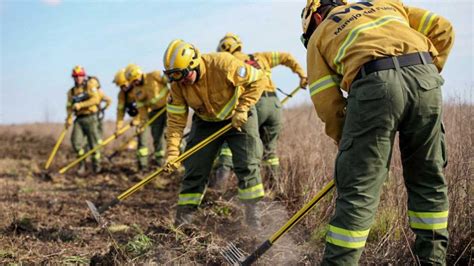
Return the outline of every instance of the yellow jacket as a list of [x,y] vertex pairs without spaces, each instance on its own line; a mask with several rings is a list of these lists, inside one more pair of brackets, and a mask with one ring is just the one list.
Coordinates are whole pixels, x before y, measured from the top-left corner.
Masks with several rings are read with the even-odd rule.
[[[306,77],[304,71],[293,56],[289,53],[277,52],[261,52],[259,53],[254,53],[252,54],[257,63],[266,74],[268,78],[266,83],[264,87],[264,91],[268,91],[273,92],[277,89],[274,83],[271,79],[271,69],[279,65],[283,65],[288,67],[301,78]],[[245,62],[251,61],[250,55],[243,53],[240,51],[236,51],[232,54],[239,59]]]
[[[135,89],[131,88],[126,94],[124,91],[120,90],[118,94],[117,115],[116,124],[119,125],[123,123],[125,112],[126,106],[135,102],[135,95],[133,91]],[[138,115],[133,118],[133,120],[135,120],[140,119]]]
[[86,93],[88,97],[84,100],[78,103],[80,105],[80,109],[74,113],[76,116],[81,115],[86,115],[96,113],[98,110],[98,105],[100,102],[100,96],[98,92],[99,84],[97,80],[92,78],[85,81],[83,84],[75,86],[68,91],[67,98],[67,113],[68,119],[70,119],[74,111],[73,112],[74,97],[83,94],[81,93]]
[[98,88],[98,91],[100,99],[99,106],[100,104],[100,103],[105,102],[104,110],[105,109],[106,109],[111,105],[112,101],[112,100],[109,96],[108,97],[102,89]]
[[156,71],[145,74],[143,79],[144,81],[142,85],[133,87],[134,96],[136,100],[138,111],[139,109],[139,117],[142,122],[148,119],[148,112],[162,108],[166,106],[166,101],[169,91],[167,78],[165,76],[161,75],[160,71]]
[[405,6],[398,0],[376,0],[371,2],[354,3],[348,6],[337,7],[329,13],[327,18],[320,24],[309,40],[307,55],[307,63],[310,92],[314,105],[319,116],[325,124],[327,134],[338,143],[341,137],[346,102],[339,88],[348,91],[353,80],[363,64],[378,58],[401,55],[410,53],[427,51],[431,53],[435,64],[441,72],[454,41],[454,34],[451,24],[445,19],[429,11]]
[[222,121],[228,119],[233,116],[235,110],[248,111],[259,99],[263,91],[263,85],[268,82],[263,72],[239,60],[228,53],[214,53],[202,55],[202,61],[199,67],[199,80],[192,85],[184,85],[176,82],[172,83],[170,96],[168,100],[167,109],[168,118],[167,139],[168,154],[178,155],[182,134],[187,122],[188,112],[188,107],[192,108],[199,117],[206,121]]

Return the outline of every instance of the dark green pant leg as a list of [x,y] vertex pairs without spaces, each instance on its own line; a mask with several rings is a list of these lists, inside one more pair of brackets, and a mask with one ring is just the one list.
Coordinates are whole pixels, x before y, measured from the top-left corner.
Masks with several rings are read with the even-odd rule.
[[369,75],[353,83],[348,98],[346,117],[335,167],[335,180],[338,196],[336,203],[336,212],[331,221],[326,239],[326,247],[322,265],[357,265],[362,252],[379,203],[380,191],[388,173],[397,122],[403,111],[404,97],[397,75],[393,71],[382,76]]
[[448,207],[447,184],[443,172],[443,168],[446,159],[444,137],[442,130],[442,96],[441,88],[442,80],[434,66],[415,66],[404,71],[410,88],[414,96],[415,108],[411,109],[400,128],[400,147],[404,172],[405,183],[408,193],[408,211],[410,226],[416,235],[414,251],[421,262],[438,265],[446,264],[446,252],[448,241],[447,223],[448,219]]
[[[164,132],[166,125],[166,113],[164,113],[157,118],[150,126],[153,139],[154,153],[154,157],[155,161],[159,163],[163,160],[165,153],[163,143],[164,145]],[[149,117],[152,117],[162,109],[158,109],[151,112],[150,111]]]
[[[98,129],[98,125],[99,123],[98,118],[96,114],[92,114],[81,118],[81,122],[80,122],[82,126],[84,134],[86,135],[88,144],[88,149],[90,150],[94,148],[98,145],[99,145],[100,138],[100,134]],[[93,154],[92,158],[93,164],[98,165],[100,161],[101,156],[100,149]]]
[[72,131],[71,136],[71,141],[73,148],[76,153],[78,157],[83,155],[85,152],[84,145],[85,147],[85,141],[86,139],[79,118],[76,118],[74,122]]
[[215,168],[225,167],[229,169],[233,169],[232,154],[232,153],[227,143],[228,142],[224,142],[219,152],[215,166]]
[[224,136],[232,152],[233,158],[234,172],[238,178],[239,195],[239,199],[244,200],[256,200],[261,199],[264,195],[264,190],[260,173],[260,165],[262,153],[262,144],[258,132],[258,122],[255,109],[253,106],[249,112],[249,117],[247,123],[242,128],[241,132],[233,129]]
[[[200,149],[184,161],[185,173],[181,184],[181,188],[178,201],[179,206],[188,205],[197,206],[201,203],[208,180],[209,175],[212,167],[213,162],[223,142],[223,138],[219,138]],[[186,146],[186,150],[188,150],[230,122],[206,122],[194,115],[189,137],[189,141]]]
[[262,141],[264,149],[263,154],[263,163],[268,166],[273,171],[279,172],[279,159],[276,152],[277,147],[278,139],[282,126],[282,118],[281,109],[282,105],[277,96],[262,96],[256,105],[259,127],[260,137]]
[[145,130],[139,134],[137,136],[137,144],[138,142],[137,149],[137,159],[139,167],[144,168],[148,167],[148,161],[149,151],[147,137],[149,130],[148,128],[145,128]]

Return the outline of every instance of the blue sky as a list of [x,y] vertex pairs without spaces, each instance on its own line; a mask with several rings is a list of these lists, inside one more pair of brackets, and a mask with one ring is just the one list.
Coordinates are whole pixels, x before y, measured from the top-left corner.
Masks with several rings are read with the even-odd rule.
[[[299,15],[306,1],[152,1],[126,0],[120,1],[10,0],[1,0],[0,5],[1,35],[0,98],[0,124],[22,123],[64,120],[66,92],[72,85],[70,70],[76,64],[84,65],[88,73],[99,77],[106,93],[114,99],[114,104],[107,114],[107,119],[115,119],[116,97],[118,90],[111,82],[116,71],[130,63],[136,63],[146,71],[161,70],[163,52],[171,39],[180,38],[193,43],[205,53],[214,51],[220,38],[227,32],[234,32],[240,35],[244,43],[244,52],[269,51],[286,51],[292,53],[305,69],[306,52],[299,40],[301,29]],[[443,74],[446,80],[444,88],[445,98],[461,96],[472,102],[474,48],[473,43],[473,22],[474,4],[470,0],[455,1],[404,1],[405,4],[427,8],[451,20],[455,27],[457,36],[456,42]],[[298,83],[298,78],[286,67],[279,67],[274,70],[273,78],[280,88],[290,92]],[[295,105],[310,101],[307,92],[302,92],[289,105]]]

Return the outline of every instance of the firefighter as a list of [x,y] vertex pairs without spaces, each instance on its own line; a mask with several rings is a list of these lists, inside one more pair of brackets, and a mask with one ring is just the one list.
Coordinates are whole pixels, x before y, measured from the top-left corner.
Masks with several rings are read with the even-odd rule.
[[[99,83],[97,79],[98,78],[88,77],[83,67],[77,66],[72,69],[72,75],[75,85],[68,91],[67,98],[67,115],[65,127],[68,128],[73,124],[74,124],[71,136],[72,145],[78,157],[82,156],[85,152],[84,145],[86,141],[88,150],[92,149],[100,142],[100,135],[98,127],[99,123],[97,112],[99,111],[98,106],[100,101],[100,97],[98,91]],[[100,152],[96,151],[92,157],[93,169],[94,173],[99,173],[101,171],[100,162]],[[83,161],[79,164],[78,174],[83,175],[86,170],[85,162]]]
[[[125,76],[130,85],[133,90],[134,96],[139,113],[139,128],[142,128],[148,119],[154,116],[164,108],[166,108],[166,100],[169,92],[168,81],[165,76],[161,75],[160,71],[155,71],[148,73],[144,73],[138,65],[130,64],[125,70]],[[153,139],[154,153],[154,161],[157,166],[162,166],[164,162],[164,157],[165,153],[163,147],[164,132],[166,125],[166,114],[163,114],[150,125]],[[147,156],[148,152],[145,146],[138,150],[140,158]]]
[[[125,77],[125,69],[122,69],[117,72],[113,81],[117,86],[120,90],[118,94],[117,116],[116,121],[116,125],[115,129],[116,133],[124,126],[124,117],[126,112],[133,119],[132,122],[133,125],[139,125],[139,118],[138,113],[139,113],[136,102],[134,93],[132,88]],[[138,169],[141,171],[146,171],[148,168],[148,157],[149,153],[147,144],[147,140],[146,136],[149,128],[145,128],[144,130],[137,135],[137,149],[136,153],[138,165]]]
[[[442,109],[441,86],[444,80],[440,75],[453,43],[454,35],[451,24],[444,18],[430,11],[403,5],[400,1],[374,1],[349,4],[339,0],[308,0],[302,13],[303,27],[302,41],[307,49],[307,63],[311,97],[318,115],[325,124],[326,133],[336,142],[339,148],[335,166],[335,182],[338,194],[335,214],[330,223],[323,264],[356,265],[362,253],[379,202],[381,187],[388,174],[393,144],[398,130],[404,178],[408,194],[408,215],[410,227],[416,235],[414,251],[422,264],[446,264],[448,207],[447,186],[443,171],[446,161],[442,120]],[[341,89],[348,93],[347,100],[343,96]]]
[[[278,181],[279,171],[279,159],[276,152],[278,139],[282,126],[282,117],[281,104],[276,93],[276,87],[274,83],[271,79],[271,69],[279,65],[283,65],[289,68],[298,75],[300,82],[299,86],[306,89],[307,83],[307,77],[303,70],[291,54],[282,52],[264,52],[248,54],[242,52],[242,40],[235,34],[231,33],[227,33],[220,41],[217,48],[217,52],[227,52],[244,62],[264,71],[268,78],[268,82],[264,86],[264,91],[256,106],[257,111],[260,137],[264,146],[263,162],[269,171],[271,177],[274,181]],[[229,161],[228,152],[224,146],[221,153],[222,157],[218,160],[222,163],[222,167],[216,171],[217,179],[230,176],[227,172]]]
[[259,215],[256,203],[265,196],[260,174],[260,163],[262,152],[262,145],[258,135],[258,126],[257,117],[254,105],[260,97],[266,77],[263,72],[239,60],[227,53],[201,54],[193,45],[180,40],[174,40],[169,45],[164,56],[165,73],[172,83],[170,96],[167,103],[168,118],[167,141],[167,169],[180,167],[171,163],[179,156],[179,147],[187,121],[189,106],[194,111],[187,150],[228,124],[232,123],[233,129],[214,141],[210,143],[184,161],[185,174],[182,180],[179,196],[175,223],[179,225],[192,223],[195,212],[203,199],[212,165],[223,142],[227,142],[233,154],[233,162],[235,174],[238,178],[238,194],[245,207],[246,223],[250,226],[259,226]]

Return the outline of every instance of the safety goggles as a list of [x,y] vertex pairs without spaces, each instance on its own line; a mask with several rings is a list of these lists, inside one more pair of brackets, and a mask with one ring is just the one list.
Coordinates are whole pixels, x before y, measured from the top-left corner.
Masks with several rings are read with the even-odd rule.
[[164,72],[165,74],[171,82],[175,81],[175,82],[179,81],[183,79],[190,73],[190,69],[186,68],[187,69],[175,69],[165,70]]

